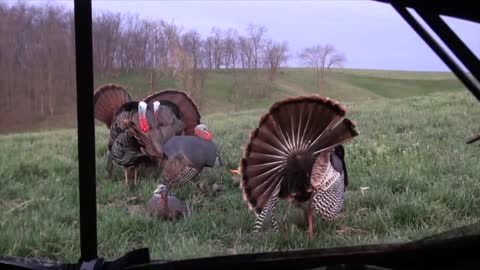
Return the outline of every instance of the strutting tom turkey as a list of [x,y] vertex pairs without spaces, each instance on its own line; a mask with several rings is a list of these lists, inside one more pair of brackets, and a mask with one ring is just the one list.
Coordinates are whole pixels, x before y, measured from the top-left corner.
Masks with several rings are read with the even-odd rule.
[[132,120],[128,125],[140,144],[146,149],[148,149],[148,156],[158,164],[162,169],[162,176],[164,184],[170,189],[179,187],[189,182],[206,167],[214,167],[223,165],[221,156],[216,144],[213,141],[213,135],[204,124],[197,125],[194,129],[194,136],[188,135],[174,136],[167,141],[164,145],[160,145],[148,134],[141,132],[135,125]]
[[170,89],[159,91],[143,98],[139,101],[134,101],[126,89],[118,84],[107,84],[98,88],[94,94],[94,100],[95,118],[104,123],[110,131],[108,140],[107,169],[110,177],[112,172],[113,162],[124,167],[125,180],[128,184],[128,169],[134,167],[134,182],[137,183],[138,171],[138,166],[142,165],[148,167],[156,164],[149,157],[147,151],[138,141],[136,137],[132,135],[132,131],[125,124],[130,121],[144,133],[162,145],[175,135],[193,135],[195,127],[200,124],[200,115],[197,106],[189,96],[183,91]]
[[336,217],[343,207],[344,193],[348,184],[348,178],[343,144],[358,135],[357,131],[353,122],[345,118],[346,108],[338,103],[326,97],[314,96],[301,96],[283,100],[273,104],[267,113],[261,117],[259,125],[250,135],[250,139],[244,151],[239,168],[244,199],[256,215],[254,231],[259,232],[266,218],[270,217],[273,228],[277,232],[278,226],[273,213],[279,199],[284,199],[298,206],[304,206],[306,218],[308,222],[309,236],[313,237],[313,211],[325,220],[330,220]]

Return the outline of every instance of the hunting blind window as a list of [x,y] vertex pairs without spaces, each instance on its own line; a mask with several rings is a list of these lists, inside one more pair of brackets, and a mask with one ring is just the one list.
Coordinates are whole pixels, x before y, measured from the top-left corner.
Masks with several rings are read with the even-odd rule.
[[56,260],[69,263],[92,260],[98,256],[113,260],[135,249],[148,248],[152,259],[175,260],[205,257],[412,241],[479,221],[480,197],[478,147],[464,142],[480,129],[478,120],[480,34],[477,23],[410,9],[377,1],[272,1],[192,1],[188,2],[146,1],[86,1],[12,1],[0,2],[0,32],[0,149],[0,255]]

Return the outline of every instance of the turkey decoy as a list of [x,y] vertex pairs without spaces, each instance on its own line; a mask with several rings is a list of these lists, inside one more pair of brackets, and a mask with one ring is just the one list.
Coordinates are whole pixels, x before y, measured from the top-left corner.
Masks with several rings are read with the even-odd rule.
[[273,228],[276,232],[278,228],[273,212],[279,199],[284,199],[298,206],[303,206],[308,224],[309,237],[313,236],[313,211],[326,220],[330,220],[336,217],[343,207],[344,193],[348,184],[347,170],[344,158],[344,149],[343,144],[358,135],[355,124],[344,117],[347,108],[328,98],[317,96],[301,96],[283,100],[275,103],[271,106],[268,112],[261,117],[258,128],[253,130],[239,165],[239,173],[241,177],[241,187],[244,199],[256,215],[254,231],[258,233],[264,222],[265,218],[270,217]]
[[191,209],[186,201],[182,201],[178,199],[174,196],[168,194],[168,187],[162,184],[159,184],[153,193],[153,195],[146,205],[146,209],[147,213],[151,216],[156,216],[164,220],[177,220],[181,218],[187,217],[191,215]]
[[147,134],[142,132],[135,126],[133,122],[130,122],[131,129],[142,146],[143,151],[163,169],[162,176],[164,182],[170,189],[179,187],[189,182],[206,167],[222,166],[223,162],[216,145],[213,141],[213,135],[204,124],[197,125],[194,130],[195,136],[175,136],[171,138],[162,146],[158,143]]
[[[95,91],[94,100],[95,118],[106,124],[110,131],[108,143],[107,164],[107,170],[110,177],[112,172],[113,165],[112,161],[120,165],[126,162],[114,157],[112,149],[119,137],[126,137],[121,144],[117,142],[117,153],[130,152],[140,155],[140,147],[128,133],[125,123],[132,120],[143,132],[147,132],[158,143],[162,144],[175,135],[193,135],[195,126],[200,125],[200,115],[197,107],[193,101],[185,92],[178,90],[163,90],[143,98],[140,102],[133,101],[127,90],[120,85],[112,84],[107,84],[100,87]],[[149,159],[142,156],[135,165],[135,179],[137,179],[138,165],[152,166],[154,163]],[[128,170],[125,168],[125,181],[128,182]],[[139,116],[139,107],[143,110]]]

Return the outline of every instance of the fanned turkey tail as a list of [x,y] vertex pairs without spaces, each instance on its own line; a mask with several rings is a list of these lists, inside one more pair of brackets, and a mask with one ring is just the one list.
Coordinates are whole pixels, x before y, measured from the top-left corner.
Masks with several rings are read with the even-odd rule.
[[182,120],[185,126],[184,131],[184,135],[194,135],[194,130],[197,125],[200,124],[200,119],[201,117],[197,106],[190,96],[186,92],[179,90],[168,89],[166,90],[159,91],[144,98],[143,99],[147,104],[151,105],[154,101],[159,101],[161,105],[169,107],[178,119]]
[[96,119],[106,124],[109,129],[113,119],[118,109],[124,104],[133,100],[127,90],[121,86],[116,84],[106,84],[96,89],[94,95],[94,115]]
[[248,203],[249,207],[259,215],[271,200],[276,200],[296,189],[300,191],[305,183],[298,183],[296,175],[302,171],[311,170],[315,158],[324,151],[329,150],[354,138],[358,133],[353,122],[345,118],[346,108],[338,103],[326,97],[314,96],[300,96],[298,97],[290,98],[274,103],[266,114],[261,117],[258,128],[252,131],[249,142],[246,147],[240,163],[241,183],[244,198]]

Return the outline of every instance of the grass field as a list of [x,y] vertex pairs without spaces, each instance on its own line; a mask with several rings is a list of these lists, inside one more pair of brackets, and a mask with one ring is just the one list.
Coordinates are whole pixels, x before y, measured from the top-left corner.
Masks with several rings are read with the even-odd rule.
[[[157,179],[141,178],[139,187],[125,187],[121,169],[116,167],[113,182],[106,177],[105,163],[107,129],[100,125],[96,132],[99,256],[115,258],[134,248],[149,247],[153,259],[187,258],[216,255],[398,241],[414,239],[480,220],[480,195],[478,145],[464,145],[465,138],[480,128],[477,121],[480,109],[476,100],[465,90],[460,92],[461,86],[450,74],[410,75],[404,73],[352,71],[348,74],[339,71],[328,79],[332,88],[326,93],[347,103],[349,108],[348,117],[357,122],[360,135],[346,146],[346,160],[349,172],[350,183],[346,196],[346,206],[340,217],[329,223],[315,222],[316,237],[312,240],[307,239],[300,211],[291,207],[278,235],[269,230],[259,236],[251,234],[254,216],[242,199],[238,183],[227,170],[236,167],[249,133],[257,124],[259,115],[265,112],[266,108],[227,113],[218,112],[204,117],[222,150],[227,166],[216,169],[205,169],[196,180],[197,188],[192,185],[183,188],[175,193],[179,198],[186,199],[193,205],[194,213],[192,218],[174,223],[162,223],[143,214],[142,209],[157,183]],[[76,262],[79,255],[77,159],[76,129],[64,129],[55,131],[7,135],[0,136],[0,254],[48,258]],[[277,87],[288,93],[313,92],[307,75],[295,70],[285,72]],[[283,202],[276,215],[281,219],[285,213]],[[220,191],[213,192],[213,185],[220,186]],[[338,231],[344,225],[353,230]],[[363,195],[359,187],[369,187]],[[339,89],[335,92],[332,85],[337,85]]]
[[[411,96],[424,95],[436,92],[464,90],[463,84],[450,72],[419,72],[395,71],[340,69],[334,69],[326,73],[326,89],[321,92],[315,85],[316,76],[313,70],[305,68],[286,68],[281,70],[276,81],[272,98],[253,98],[243,102],[242,110],[263,108],[268,105],[271,100],[293,95],[313,93],[320,93],[344,102],[357,102],[380,98],[401,98]],[[228,70],[218,70],[208,72],[205,90],[203,98],[205,103],[201,112],[205,114],[233,111],[234,107],[233,100],[233,79],[232,72]],[[117,78],[104,78],[96,81],[96,86],[109,82],[115,82],[126,86],[135,98],[140,98],[148,94],[149,84],[149,78],[147,74],[123,74]],[[174,87],[181,87],[177,82],[170,80],[156,80],[155,89]],[[244,72],[238,70],[240,85],[246,85],[246,80]]]
[[[373,100],[392,99],[427,95],[440,92],[457,92],[466,90],[457,78],[451,72],[424,72],[346,69],[333,69],[326,74],[325,89],[319,90],[315,85],[315,74],[311,69],[303,68],[285,68],[280,71],[270,98],[247,97],[247,88],[242,89],[241,100],[237,111],[261,109],[268,107],[272,100],[276,100],[290,96],[308,94],[322,94],[343,102],[360,104],[365,101]],[[209,71],[207,76],[205,89],[202,95],[201,111],[203,115],[231,112],[235,110],[234,99],[234,83],[232,72],[228,70]],[[0,124],[0,134],[35,131],[46,131],[54,129],[71,128],[76,128],[76,111],[74,107],[70,113],[62,115],[57,115],[32,123],[13,123],[7,126]],[[95,87],[112,82],[120,84],[127,88],[135,100],[149,94],[149,73],[123,73],[116,77],[97,77],[95,81]],[[173,80],[160,80],[157,75],[153,89],[180,88],[180,84]],[[239,85],[247,85],[246,74],[238,70]]]

